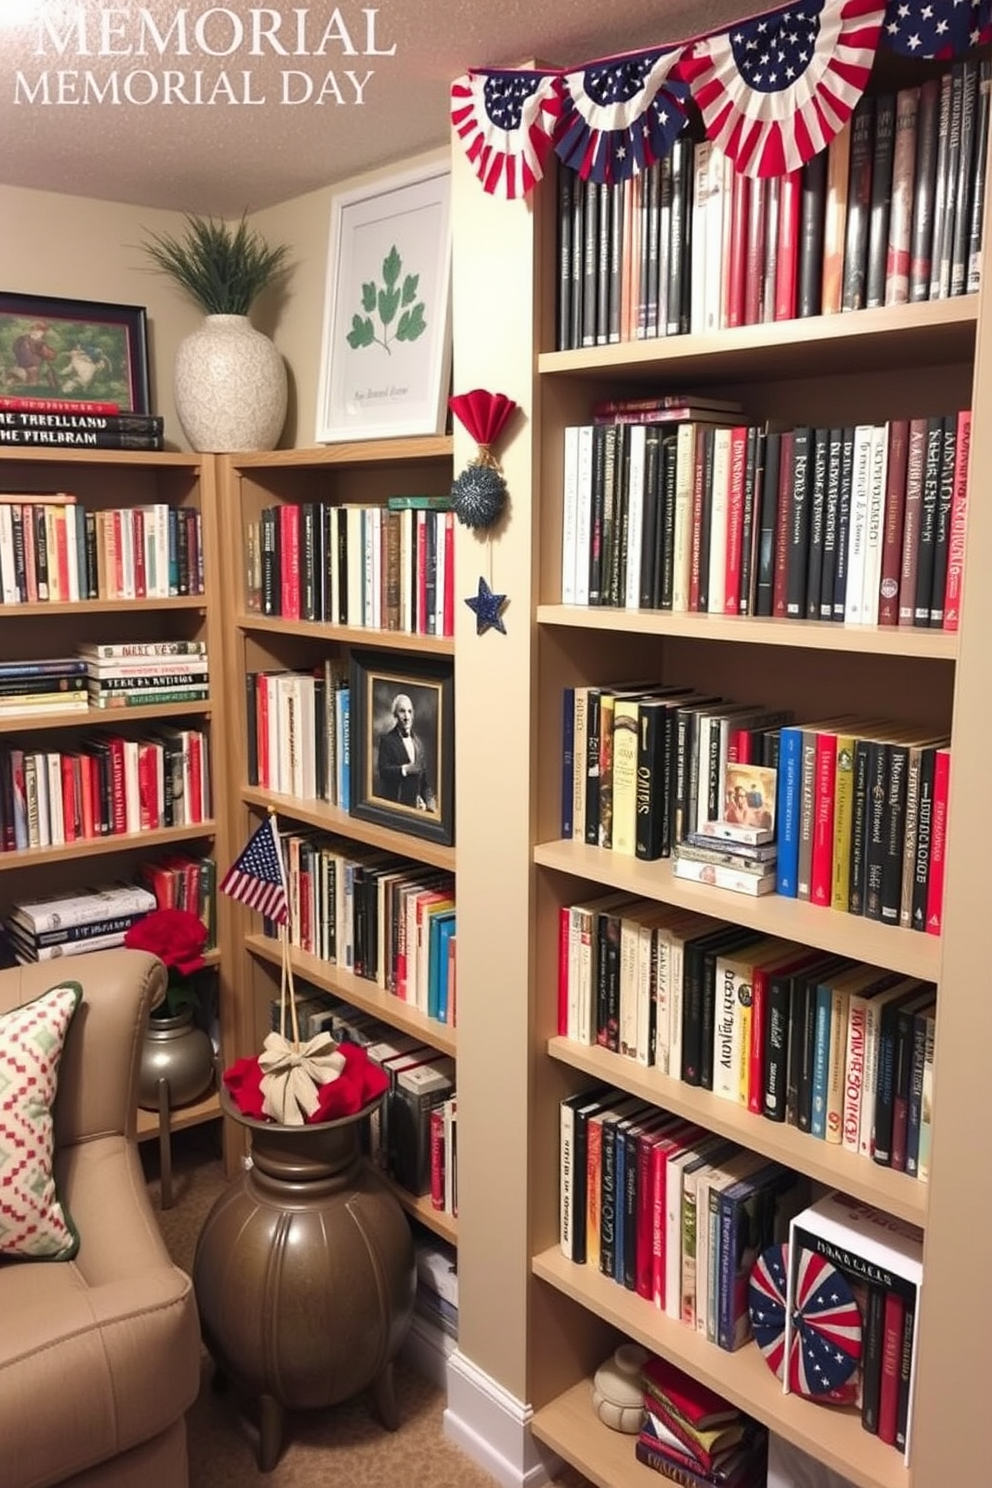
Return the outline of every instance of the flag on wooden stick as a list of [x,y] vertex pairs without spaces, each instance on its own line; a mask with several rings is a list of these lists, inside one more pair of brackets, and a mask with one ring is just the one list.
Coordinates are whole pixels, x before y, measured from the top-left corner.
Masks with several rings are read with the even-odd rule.
[[289,909],[281,847],[276,829],[274,815],[268,815],[253,835],[246,846],[219,885],[220,891],[256,910],[280,925],[287,921]]

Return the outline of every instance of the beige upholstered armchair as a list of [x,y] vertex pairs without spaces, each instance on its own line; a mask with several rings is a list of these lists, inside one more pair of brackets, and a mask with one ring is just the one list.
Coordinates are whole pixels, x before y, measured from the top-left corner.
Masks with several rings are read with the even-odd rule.
[[83,1488],[187,1488],[185,1414],[200,1386],[200,1346],[196,1307],[189,1279],[171,1263],[151,1208],[134,1140],[136,1074],[144,1025],[150,1008],[165,994],[163,963],[142,951],[112,950],[0,972],[0,1015],[27,1002],[65,978],[81,982],[82,999],[70,1023],[61,1062],[55,1108],[55,1171],[59,1197],[80,1235],[78,1251],[71,1260],[0,1260],[0,1480],[5,1488],[41,1488],[64,1483]]

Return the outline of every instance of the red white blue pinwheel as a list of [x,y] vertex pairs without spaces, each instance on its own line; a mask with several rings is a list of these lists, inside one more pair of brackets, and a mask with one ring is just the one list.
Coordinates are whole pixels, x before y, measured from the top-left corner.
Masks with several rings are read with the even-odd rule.
[[631,178],[667,154],[685,124],[688,86],[672,74],[681,55],[681,49],[654,50],[604,60],[563,75],[563,111],[555,136],[555,154],[583,178],[610,185]]
[[451,90],[451,119],[486,193],[511,199],[525,196],[543,176],[543,164],[551,148],[552,134],[562,111],[559,74],[528,71],[479,71],[470,72],[453,83]]
[[782,1380],[784,1365],[787,1306],[787,1245],[777,1243],[764,1251],[755,1263],[750,1276],[748,1297],[752,1334],[769,1367],[778,1378]]
[[992,0],[937,0],[890,0],[886,7],[883,33],[886,45],[899,54],[923,58],[949,58],[963,55],[970,49],[987,41],[992,33]]
[[821,1256],[800,1248],[796,1260],[789,1358],[789,1385],[792,1391],[807,1396],[822,1396],[837,1392],[856,1372],[862,1353],[862,1323],[859,1309],[848,1279]]
[[772,12],[696,42],[679,65],[702,114],[707,135],[735,162],[737,170],[751,177],[780,176],[793,171],[821,152],[842,128],[865,89],[877,49],[885,8],[878,0],[803,0],[797,5]]

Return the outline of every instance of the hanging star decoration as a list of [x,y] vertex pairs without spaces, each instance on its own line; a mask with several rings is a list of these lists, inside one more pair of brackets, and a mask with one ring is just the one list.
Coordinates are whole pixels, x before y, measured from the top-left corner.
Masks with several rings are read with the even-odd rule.
[[480,575],[478,582],[478,595],[466,597],[465,604],[476,614],[476,634],[481,635],[491,628],[502,634],[507,634],[505,625],[501,616],[501,611],[507,600],[506,594],[494,593],[486,579]]

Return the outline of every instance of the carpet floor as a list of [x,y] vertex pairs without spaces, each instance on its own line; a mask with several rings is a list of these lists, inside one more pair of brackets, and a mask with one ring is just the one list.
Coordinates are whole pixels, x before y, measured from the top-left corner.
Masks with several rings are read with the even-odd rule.
[[[324,1411],[288,1413],[282,1454],[272,1472],[262,1474],[257,1465],[257,1430],[250,1403],[214,1388],[212,1363],[204,1350],[200,1394],[187,1418],[191,1488],[244,1488],[252,1483],[277,1488],[407,1488],[494,1488],[494,1481],[443,1435],[444,1394],[431,1382],[400,1363],[396,1370],[396,1390],[401,1426],[394,1434],[383,1429],[367,1394]],[[176,1264],[191,1272],[196,1242],[207,1213],[225,1182],[213,1129],[199,1128],[178,1135],[173,1146],[173,1207],[161,1210],[156,1143],[143,1144],[142,1155],[153,1203],[165,1241]],[[558,1488],[591,1488],[583,1477],[565,1467],[554,1480]]]

